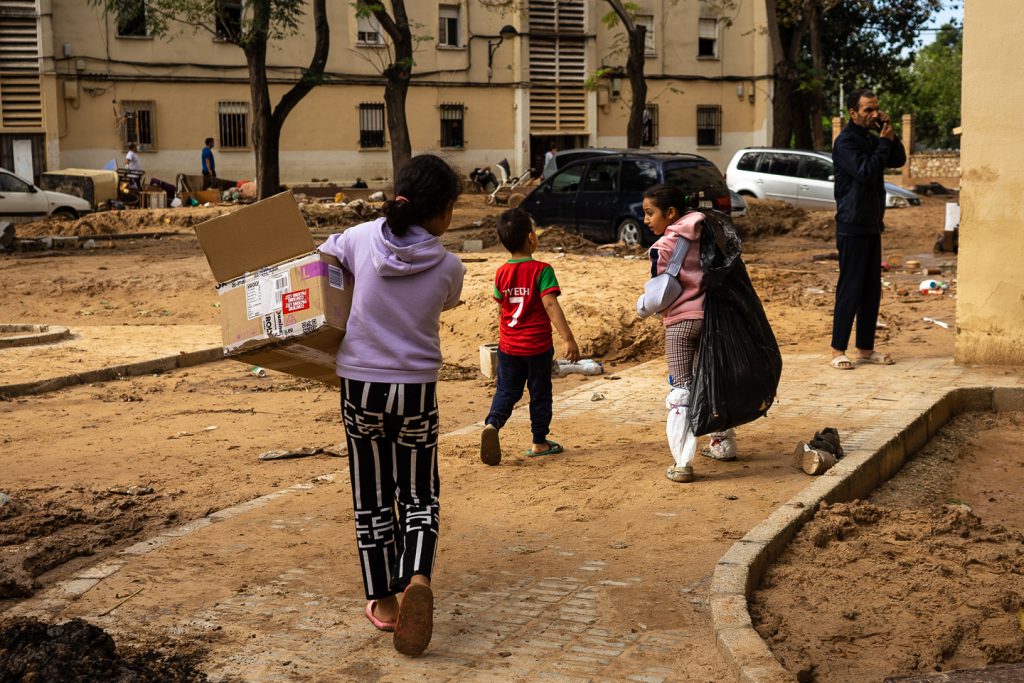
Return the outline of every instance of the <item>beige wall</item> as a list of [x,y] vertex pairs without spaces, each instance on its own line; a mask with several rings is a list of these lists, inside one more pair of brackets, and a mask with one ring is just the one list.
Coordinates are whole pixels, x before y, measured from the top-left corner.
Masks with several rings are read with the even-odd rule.
[[1019,199],[1024,195],[1024,169],[1021,165],[1019,146],[1013,142],[1019,138],[1019,113],[1024,107],[1024,91],[1019,64],[1024,63],[1024,44],[1019,39],[1019,29],[1024,23],[1024,6],[1020,3],[995,3],[965,2],[962,108],[961,181],[961,217],[959,249],[956,359],[958,363],[1024,364],[1024,216]]
[[[655,55],[646,57],[645,74],[648,79],[647,101],[659,107],[659,139],[655,151],[696,153],[706,157],[724,170],[735,151],[743,147],[766,144],[768,136],[770,80],[766,77],[771,71],[766,38],[755,28],[765,23],[763,3],[742,3],[728,15],[731,25],[720,16],[718,59],[697,58],[698,19],[717,16],[706,6],[697,2],[680,3],[663,0],[646,0],[638,3],[637,14],[655,16]],[[598,86],[603,91],[597,111],[598,146],[625,147],[630,104],[629,79],[622,78],[622,97],[610,98],[606,82]],[[723,113],[721,146],[698,146],[696,140],[696,109],[697,105],[720,105]],[[624,65],[626,56],[613,54],[615,34],[623,34],[623,28],[611,30],[600,29],[597,33],[596,58],[598,65]],[[608,10],[605,3],[594,3],[595,21]],[[743,99],[737,96],[737,87],[743,87]]]
[[[115,22],[81,0],[53,0],[51,48],[43,62],[53,100],[52,167],[100,167],[113,158],[123,164],[124,146],[114,124],[118,103],[128,100],[153,101],[156,108],[156,150],[140,154],[147,174],[171,181],[178,172],[196,173],[203,138],[217,135],[217,102],[250,99],[243,52],[236,46],[215,41],[208,32],[186,29],[167,39],[117,37]],[[755,27],[765,21],[760,3],[741,3],[731,26],[721,28],[718,59],[698,60],[696,42],[701,3],[664,0],[640,0],[640,13],[655,16],[658,54],[648,62],[649,96],[660,107],[660,150],[698,152],[724,167],[736,148],[763,143],[768,129],[770,81],[754,81],[770,71],[766,39]],[[440,124],[437,104],[464,103],[466,149],[442,151],[463,170],[509,158],[516,172],[526,163],[530,141],[527,38],[507,40],[495,52],[492,72],[487,69],[488,46],[505,23],[526,31],[523,3],[510,3],[507,8],[487,8],[477,0],[460,0],[463,48],[445,49],[436,45],[437,3],[409,3],[416,34],[431,38],[418,43],[408,110],[413,151],[437,151]],[[384,101],[378,74],[386,54],[383,49],[356,45],[356,22],[350,3],[328,3],[331,29],[330,84],[317,87],[288,117],[281,143],[282,182],[291,183],[323,178],[339,181],[390,176],[390,152],[359,149],[358,103]],[[602,107],[595,93],[588,97],[588,125],[590,145],[624,146],[628,105],[621,99]],[[306,17],[299,36],[274,43],[269,58],[271,77],[291,78],[311,59],[312,22]],[[605,2],[587,2],[587,25],[595,37],[588,41],[587,70],[611,60],[624,64],[624,56],[610,56],[613,35],[599,21],[608,10]],[[698,103],[723,105],[723,142],[718,148],[696,148],[695,108]],[[252,150],[217,150],[217,169],[222,177],[247,178],[254,174]],[[287,86],[272,87],[274,102]],[[738,83],[744,86],[744,101],[735,96]]]

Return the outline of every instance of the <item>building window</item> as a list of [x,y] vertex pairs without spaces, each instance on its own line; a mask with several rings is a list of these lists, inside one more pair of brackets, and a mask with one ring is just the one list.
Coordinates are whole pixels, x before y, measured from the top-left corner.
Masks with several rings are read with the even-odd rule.
[[134,0],[122,3],[117,11],[117,37],[144,37],[148,36],[146,24],[146,0]]
[[721,146],[722,109],[721,105],[697,105],[697,146]]
[[361,103],[359,107],[360,133],[360,148],[383,148],[385,144],[385,129],[384,124],[385,112],[384,103]]
[[643,129],[641,142],[641,146],[653,147],[658,145],[658,105],[654,104],[648,104],[645,108],[643,116]]
[[135,143],[139,151],[152,151],[156,149],[155,126],[155,104],[151,101],[123,101],[121,105],[123,120],[122,142],[125,149],[131,143]]
[[718,24],[717,19],[699,19],[698,52],[698,57],[703,58],[718,58],[717,46],[718,38]]
[[454,148],[463,148],[465,143],[464,138],[464,106],[460,104],[442,104],[440,107],[441,147]]
[[231,42],[237,43],[241,37],[243,8],[241,0],[216,0],[215,7],[215,23],[216,39]]
[[383,41],[380,24],[374,16],[357,16],[357,45],[378,46],[383,45]]
[[458,5],[445,5],[443,4],[439,6],[439,18],[438,45],[446,47],[460,47],[460,40],[459,22],[460,8]]
[[247,102],[241,101],[234,101],[230,102],[219,102],[218,107],[219,129],[220,138],[219,147],[224,148],[232,148],[239,149],[248,147],[248,120],[249,106]]
[[634,20],[635,24],[644,26],[646,28],[645,39],[645,56],[649,57],[656,56],[655,24],[653,15],[635,15]]

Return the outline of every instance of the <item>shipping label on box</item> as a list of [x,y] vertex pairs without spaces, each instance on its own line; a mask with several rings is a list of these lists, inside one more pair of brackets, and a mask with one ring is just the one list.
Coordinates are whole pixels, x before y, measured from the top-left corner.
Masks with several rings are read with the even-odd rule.
[[226,355],[271,340],[278,340],[309,334],[325,326],[344,329],[351,302],[351,280],[332,256],[315,252],[250,273],[220,285],[217,290],[221,300],[222,323]]

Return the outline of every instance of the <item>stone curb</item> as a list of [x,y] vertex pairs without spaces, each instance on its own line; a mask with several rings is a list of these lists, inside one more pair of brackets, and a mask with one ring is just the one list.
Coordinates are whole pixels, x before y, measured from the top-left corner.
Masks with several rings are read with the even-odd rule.
[[163,372],[178,368],[189,367],[225,358],[221,346],[190,352],[182,352],[176,355],[132,363],[106,367],[90,371],[18,384],[0,385],[0,396],[11,398],[21,396],[40,394],[80,384],[109,381],[124,377]]
[[951,390],[887,441],[874,445],[866,443],[863,451],[850,453],[837,465],[811,483],[733,545],[717,563],[712,577],[710,602],[716,646],[738,680],[745,683],[788,683],[797,679],[776,660],[768,645],[753,627],[748,607],[749,597],[760,582],[769,565],[780,556],[788,543],[824,502],[830,504],[864,498],[879,485],[898,472],[908,457],[924,446],[951,418],[966,412],[989,410],[1024,410],[1024,389],[1008,387],[976,387]]

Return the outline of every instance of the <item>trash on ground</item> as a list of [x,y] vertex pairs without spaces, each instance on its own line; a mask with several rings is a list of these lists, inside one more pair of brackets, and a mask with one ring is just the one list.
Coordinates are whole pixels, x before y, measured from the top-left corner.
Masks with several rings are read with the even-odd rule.
[[605,400],[605,395],[600,392],[593,392],[591,397],[591,401],[594,402]]
[[152,487],[141,485],[132,485],[128,486],[124,485],[116,485],[109,488],[107,492],[123,495],[129,495],[133,496],[153,494],[154,490]]
[[322,454],[334,457],[342,457],[344,454],[340,446],[326,446],[304,447],[293,449],[277,449],[265,452],[258,456],[258,460],[265,461],[287,459],[306,457]]
[[933,323],[938,326],[944,329],[951,329],[951,325],[949,323],[936,319],[929,317],[924,317],[922,321]]

